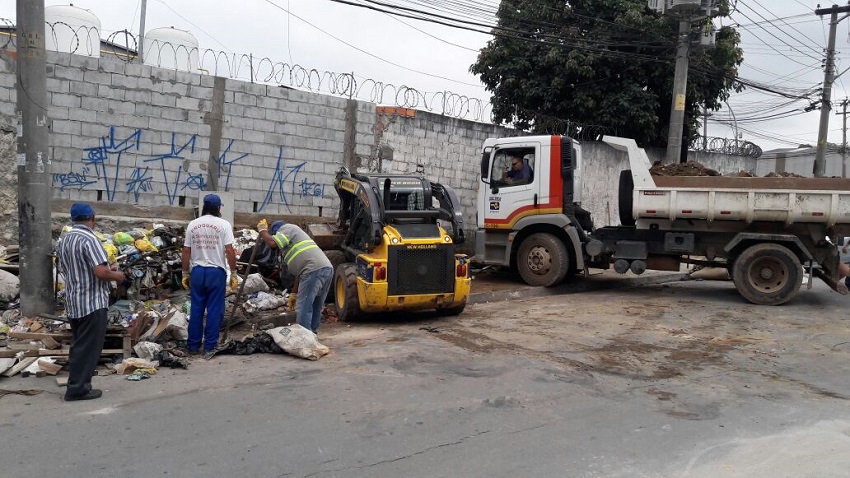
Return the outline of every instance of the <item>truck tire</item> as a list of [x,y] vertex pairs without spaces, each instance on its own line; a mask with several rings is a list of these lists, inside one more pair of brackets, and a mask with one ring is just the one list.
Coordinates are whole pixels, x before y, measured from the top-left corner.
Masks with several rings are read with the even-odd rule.
[[333,287],[337,314],[341,321],[348,321],[361,313],[357,288],[356,266],[351,263],[342,263],[335,270]]
[[623,170],[620,172],[618,192],[618,211],[621,225],[626,226],[634,226],[636,222],[633,216],[633,197],[634,185],[631,170]]
[[[338,266],[346,261],[345,253],[340,250],[328,250],[324,252],[331,264],[335,272]],[[335,287],[331,287],[325,302],[328,303],[334,302],[335,298],[336,289]]]
[[732,270],[732,276],[736,288],[743,297],[754,304],[763,305],[781,305],[795,296],[801,285],[803,272],[801,264],[797,256],[785,246],[773,243],[763,243],[751,246],[743,251],[735,260]]
[[548,233],[535,233],[523,240],[519,248],[516,260],[517,270],[524,281],[529,285],[549,287],[560,283],[569,271],[569,255],[563,242],[553,235]]

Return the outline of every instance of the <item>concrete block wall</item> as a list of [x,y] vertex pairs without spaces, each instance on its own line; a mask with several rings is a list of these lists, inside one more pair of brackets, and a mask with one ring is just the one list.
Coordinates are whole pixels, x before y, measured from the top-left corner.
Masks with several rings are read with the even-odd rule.
[[[347,149],[355,155],[371,155],[375,105],[355,100],[355,116],[345,115],[349,100],[286,88],[225,79],[219,144],[209,144],[217,121],[213,108],[216,101],[216,79],[211,76],[130,64],[113,57],[92,58],[48,51],[47,59],[51,160],[54,198],[158,206],[193,207],[211,179],[210,174],[217,175],[219,189],[234,192],[236,211],[305,216],[332,215],[338,199],[332,186],[335,169],[343,163]],[[15,60],[0,53],[0,123],[16,125],[16,101]],[[354,129],[354,143],[346,142],[346,128]]]
[[[214,175],[220,190],[233,192],[237,213],[335,217],[339,200],[332,185],[335,172],[342,163],[362,171],[413,173],[421,163],[427,177],[456,189],[470,240],[476,227],[476,199],[479,183],[480,146],[486,138],[523,134],[512,129],[402,108],[386,107],[291,89],[131,64],[112,57],[94,58],[48,52],[48,107],[54,198],[146,206],[193,207]],[[583,204],[592,214],[597,226],[618,224],[617,195],[619,172],[628,167],[625,155],[601,143],[583,142],[584,167]],[[16,122],[14,58],[0,52],[0,129],[13,131]],[[764,168],[763,161],[717,154],[691,153],[690,158],[727,174]],[[14,166],[14,148],[10,148],[3,161]],[[648,151],[651,160],[661,159],[665,151]],[[12,181],[2,181],[0,189],[16,188]],[[0,179],[13,177],[11,170]]]

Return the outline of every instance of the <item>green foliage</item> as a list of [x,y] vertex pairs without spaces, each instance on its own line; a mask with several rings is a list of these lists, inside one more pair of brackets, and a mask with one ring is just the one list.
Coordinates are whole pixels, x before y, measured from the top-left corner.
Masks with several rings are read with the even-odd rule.
[[[587,129],[634,138],[642,145],[666,145],[675,64],[678,18],[649,10],[643,0],[502,0],[498,11],[499,25],[494,31],[495,36],[481,52],[469,71],[478,76],[492,94],[493,120],[499,123],[515,123],[518,127],[539,132],[560,132],[587,137]],[[717,32],[715,48],[705,50],[691,46],[689,79],[686,100],[686,138],[697,130],[702,105],[711,110],[718,110],[733,88],[741,89],[741,85],[732,81],[743,58],[738,32],[726,26]],[[693,23],[693,38],[706,28],[706,22]],[[725,2],[720,11],[729,11]]]

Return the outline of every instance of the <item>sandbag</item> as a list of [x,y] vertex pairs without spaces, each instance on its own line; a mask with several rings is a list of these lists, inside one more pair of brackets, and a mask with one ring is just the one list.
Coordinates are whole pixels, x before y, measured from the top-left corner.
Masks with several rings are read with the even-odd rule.
[[317,360],[331,351],[328,347],[319,343],[316,334],[298,324],[294,324],[289,326],[279,327],[266,331],[274,340],[276,344],[282,348],[285,352],[291,355],[312,360]]

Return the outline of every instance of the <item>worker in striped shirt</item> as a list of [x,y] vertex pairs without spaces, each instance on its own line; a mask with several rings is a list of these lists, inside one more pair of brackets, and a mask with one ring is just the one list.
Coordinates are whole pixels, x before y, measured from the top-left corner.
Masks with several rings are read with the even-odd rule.
[[74,226],[60,241],[56,250],[64,277],[66,294],[65,298],[66,314],[70,321],[73,337],[69,355],[70,374],[64,398],[67,401],[98,399],[102,394],[101,390],[92,388],[91,381],[102,351],[107,327],[107,313],[111,281],[124,282],[124,273],[108,266],[107,255],[100,241],[94,234],[95,213],[92,207],[84,203],[76,203],[69,209]]
[[312,239],[298,226],[281,221],[274,221],[271,234],[267,221],[263,218],[258,224],[259,237],[271,248],[278,249],[288,270],[295,278],[293,293],[297,293],[295,305],[297,323],[316,334],[320,325],[323,307],[331,286],[333,274],[332,264],[324,253]]

